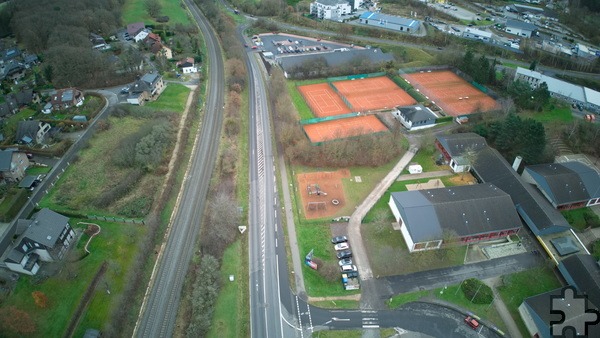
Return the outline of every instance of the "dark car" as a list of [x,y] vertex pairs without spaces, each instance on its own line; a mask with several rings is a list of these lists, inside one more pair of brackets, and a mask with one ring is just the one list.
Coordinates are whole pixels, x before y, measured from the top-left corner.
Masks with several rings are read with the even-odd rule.
[[340,259],[348,258],[352,257],[352,252],[349,250],[343,250],[345,251],[341,251],[336,254],[337,258]]
[[348,240],[346,236],[336,236],[331,239],[331,243],[333,244],[337,244],[345,242],[349,241]]

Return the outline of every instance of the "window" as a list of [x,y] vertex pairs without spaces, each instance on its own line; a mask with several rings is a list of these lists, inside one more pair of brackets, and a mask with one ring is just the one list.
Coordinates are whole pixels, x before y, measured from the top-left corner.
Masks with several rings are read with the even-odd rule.
[[22,249],[23,252],[26,252],[28,248],[26,244],[23,244]]

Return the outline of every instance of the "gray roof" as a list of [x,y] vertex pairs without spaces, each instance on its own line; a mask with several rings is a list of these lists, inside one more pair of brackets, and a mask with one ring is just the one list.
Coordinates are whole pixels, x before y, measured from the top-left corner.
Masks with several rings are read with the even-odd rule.
[[36,213],[32,218],[32,222],[29,228],[25,231],[24,236],[31,240],[43,245],[51,248],[55,245],[57,240],[70,219],[47,208],[45,208]]
[[473,133],[457,133],[459,134],[442,135],[438,135],[437,138],[438,142],[442,145],[449,155],[453,157],[462,155],[466,150],[480,150],[488,146],[485,138],[477,134]]
[[13,150],[1,150],[0,148],[0,172],[3,171],[7,171],[11,169],[12,156],[14,152]]
[[450,230],[460,237],[487,233],[518,228],[522,225],[510,196],[492,184],[473,185],[403,192],[393,192],[392,196],[402,214],[409,232],[414,242],[420,242],[433,239],[442,239],[443,231]]
[[7,99],[10,98],[10,99],[15,101],[18,105],[22,106],[23,105],[27,105],[31,103],[33,99],[33,90],[31,89],[25,89],[19,91],[15,93],[12,93],[7,95]]
[[30,188],[33,184],[35,181],[37,177],[36,175],[27,175],[21,180],[18,186],[21,188]]
[[131,86],[130,91],[130,97],[137,97],[142,93],[145,91],[150,92],[152,91],[152,88],[150,84],[142,80],[138,80]]
[[62,102],[68,102],[72,101],[74,97],[74,93],[73,89],[67,89],[62,92],[61,99]]
[[20,263],[25,255],[26,254],[22,252],[14,248],[10,250],[5,260],[10,261],[16,263]]
[[492,183],[510,195],[518,211],[521,216],[536,235],[548,233],[561,232],[571,228],[565,219],[534,187],[523,181],[521,177],[517,174],[503,157],[494,149],[490,147],[485,147],[477,153],[477,157],[475,162],[472,166],[475,174],[479,180],[488,183]]
[[155,82],[159,79],[160,75],[156,73],[146,73],[141,79],[141,81],[143,81],[152,86],[154,86]]
[[435,122],[437,118],[436,115],[431,112],[422,105],[414,105],[412,106],[400,107],[396,108],[404,115],[405,119],[414,123],[422,121],[431,121]]
[[578,161],[570,162],[546,164],[527,166],[526,169],[536,181],[539,185],[540,189],[544,190],[551,199],[557,205],[586,201],[590,199],[600,197],[600,175],[593,169]]
[[516,28],[521,30],[534,31],[538,28],[534,25],[526,22],[514,20],[507,20],[506,22],[506,26]]
[[23,139],[24,137],[28,137],[34,140],[36,139],[36,135],[39,128],[39,121],[35,120],[30,120],[28,121],[21,121],[18,123],[16,135],[16,139],[17,141]]
[[565,236],[561,237],[550,239],[552,245],[561,257],[569,255],[580,251],[579,247],[573,238],[569,236]]
[[303,64],[315,62],[321,59],[325,61],[327,65],[333,67],[342,65],[358,58],[365,58],[371,61],[372,64],[376,64],[394,60],[394,56],[390,53],[383,53],[379,48],[372,49],[350,49],[347,51],[330,52],[310,54],[303,54],[291,56],[285,56],[276,58],[283,68],[287,73],[295,67]]
[[345,0],[318,0],[314,1],[316,2],[323,5],[334,6],[340,4],[349,4],[349,1]]
[[587,294],[589,300],[597,306],[600,306],[600,267],[597,261],[593,256],[585,254],[576,254],[568,257],[561,261],[559,268],[565,278],[569,283],[573,283],[580,293],[581,292]]

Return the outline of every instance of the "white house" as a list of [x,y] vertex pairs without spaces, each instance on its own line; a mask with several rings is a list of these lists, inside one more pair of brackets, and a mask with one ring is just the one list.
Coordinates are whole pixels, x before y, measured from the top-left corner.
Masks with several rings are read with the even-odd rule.
[[347,0],[317,0],[310,4],[310,13],[321,19],[334,20],[339,20],[343,14],[344,15],[351,14],[352,10],[352,6],[350,4]]
[[490,41],[492,37],[492,33],[490,32],[485,31],[469,27],[467,27],[463,33],[463,37],[480,40],[487,42],[489,42]]
[[134,36],[133,37],[134,41],[137,42],[142,41],[149,35],[150,31],[147,29],[142,29]]
[[420,27],[420,21],[412,19],[378,13],[372,12],[364,12],[359,18],[359,22],[366,25],[376,27],[388,29],[401,32],[412,33],[416,32]]
[[16,244],[6,257],[4,261],[6,265],[10,270],[21,273],[31,275],[35,275],[38,271],[40,267],[40,261],[51,262],[63,259],[69,246],[74,242],[75,233],[68,222],[68,218],[50,210],[51,209],[44,208],[34,215],[31,220],[18,219],[17,230],[20,234],[14,243]]
[[180,68],[183,74],[197,73],[198,69],[195,65],[194,59],[192,57],[188,57],[184,59],[177,62],[176,65],[179,69]]
[[397,107],[391,112],[394,117],[406,128],[411,131],[416,130],[427,128],[434,127],[437,119],[437,116],[428,108],[421,105],[416,105],[412,106],[402,107]]
[[505,30],[508,33],[523,37],[530,38],[533,34],[533,33],[537,31],[537,27],[534,25],[526,22],[514,20],[507,20]]

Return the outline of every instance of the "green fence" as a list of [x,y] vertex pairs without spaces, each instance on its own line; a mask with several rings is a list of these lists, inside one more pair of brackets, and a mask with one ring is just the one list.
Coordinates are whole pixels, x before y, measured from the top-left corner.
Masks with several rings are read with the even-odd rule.
[[331,121],[346,118],[358,116],[359,114],[355,112],[351,113],[339,115],[331,116],[324,117],[301,120],[300,123],[302,125],[306,125],[313,124],[321,122]]
[[329,85],[334,91],[350,109],[352,111],[354,111],[354,107],[352,105],[347,99],[344,95],[341,94],[337,88],[332,82],[328,82]]
[[327,78],[327,81],[330,82],[340,81],[351,80],[369,78],[385,76],[387,74],[384,72],[377,72],[379,73],[360,74],[344,76],[335,77]]
[[484,86],[475,81],[471,81],[471,84],[478,89],[484,93],[488,94],[488,89]]

